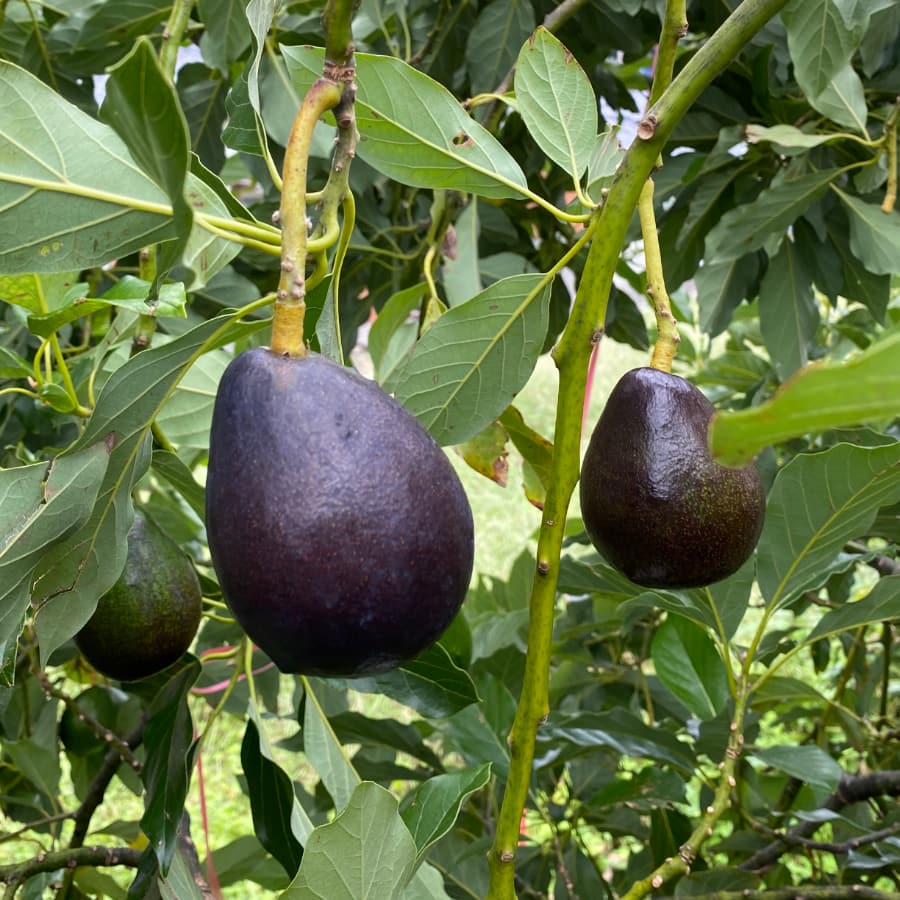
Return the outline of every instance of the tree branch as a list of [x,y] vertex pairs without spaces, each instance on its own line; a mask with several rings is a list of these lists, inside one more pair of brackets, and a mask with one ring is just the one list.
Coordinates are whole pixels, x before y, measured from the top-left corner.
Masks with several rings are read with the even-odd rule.
[[[843,775],[837,789],[820,808],[836,812],[850,805],[879,796],[900,796],[900,770],[887,770],[864,775]],[[787,851],[792,841],[795,846],[801,839],[810,838],[823,823],[818,821],[804,821],[795,826],[741,863],[739,868],[748,871],[759,871],[769,866]]]
[[42,872],[51,872],[63,868],[71,870],[83,866],[137,866],[143,852],[129,847],[114,847],[88,846],[61,850],[39,855],[24,862],[0,866],[0,881],[9,885],[4,895],[12,897],[19,886],[29,878]]
[[[900,892],[884,891],[861,885],[834,886],[808,885],[797,885],[778,889],[756,891],[752,890],[724,891],[692,895],[692,900],[900,900]],[[672,900],[672,898],[664,897],[659,900]]]

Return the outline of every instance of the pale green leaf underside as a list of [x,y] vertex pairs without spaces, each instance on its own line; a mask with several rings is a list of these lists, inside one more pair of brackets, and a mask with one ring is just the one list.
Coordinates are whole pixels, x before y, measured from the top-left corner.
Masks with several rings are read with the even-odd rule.
[[15,65],[0,60],[0,87],[4,100],[0,108],[0,234],[0,271],[8,274],[64,271],[98,265],[149,244],[172,238],[171,207],[164,192],[140,170],[115,132],[74,107],[43,83]]
[[853,253],[864,264],[866,269],[874,274],[892,275],[900,271],[900,212],[894,210],[887,215],[878,205],[865,202],[833,186],[833,188],[845,206],[850,224],[850,246]]
[[[361,139],[357,148],[358,155],[380,172],[403,184],[434,189],[452,189],[491,198],[517,197],[527,190],[525,177],[515,160],[491,134],[468,115],[448,90],[411,66],[391,57],[360,53],[356,55],[358,91],[356,99],[356,117]],[[299,94],[303,94],[322,71],[323,49],[308,47],[282,47],[285,62]]]
[[742,465],[755,457],[763,448],[792,438],[824,431],[831,428],[856,425],[900,415],[900,332],[895,332],[844,363],[814,363],[799,371],[765,403],[744,410],[722,411],[716,414],[710,426],[709,439],[713,455],[725,465]]

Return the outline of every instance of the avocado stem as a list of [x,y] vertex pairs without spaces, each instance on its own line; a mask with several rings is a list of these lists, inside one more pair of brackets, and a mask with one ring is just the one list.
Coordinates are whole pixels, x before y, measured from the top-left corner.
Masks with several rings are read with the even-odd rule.
[[643,239],[647,285],[647,294],[653,308],[657,325],[657,336],[650,363],[651,367],[667,373],[671,372],[672,364],[680,339],[665,284],[661,254],[653,204],[654,186],[653,179],[648,177],[642,189],[638,203],[638,210]]

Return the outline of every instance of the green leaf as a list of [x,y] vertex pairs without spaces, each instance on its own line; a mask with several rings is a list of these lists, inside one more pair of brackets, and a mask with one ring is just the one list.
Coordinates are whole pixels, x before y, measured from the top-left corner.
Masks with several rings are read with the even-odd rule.
[[195,513],[202,522],[205,518],[205,491],[202,485],[195,479],[192,471],[176,454],[169,451],[154,449],[151,464],[155,473],[160,475],[174,487]]
[[462,805],[469,796],[487,785],[491,775],[491,763],[486,763],[476,768],[435,776],[426,781],[416,789],[401,815],[414,840],[417,850],[416,862],[422,862],[430,847],[453,828]]
[[900,212],[895,210],[888,214],[884,213],[879,206],[867,203],[846,193],[835,187],[834,189],[846,207],[850,224],[850,248],[870,272],[877,274],[890,275],[897,272],[900,258]]
[[[501,415],[499,421],[506,431],[514,446],[523,457],[526,479],[525,489],[529,502],[541,509],[552,479],[553,443],[526,424],[521,413],[516,407],[511,405]],[[532,477],[532,484],[527,480]]]
[[728,326],[731,321],[733,312],[741,302],[752,295],[759,270],[758,254],[752,253],[745,256],[731,258],[720,263],[704,264],[697,272],[695,276],[701,328],[712,336],[722,333]]
[[710,264],[740,257],[764,246],[770,241],[780,243],[787,228],[814,202],[821,197],[838,172],[830,169],[806,174],[793,179],[774,182],[760,193],[753,202],[736,207],[723,215],[720,221],[709,233],[706,240],[706,262]]
[[185,849],[179,844],[176,848],[167,875],[159,875],[157,882],[161,900],[204,900],[203,894],[191,870],[190,864],[185,857]]
[[758,582],[763,595],[770,603],[781,606],[801,592],[819,587],[828,576],[826,567],[848,541],[864,535],[880,507],[900,500],[900,442],[872,449],[841,443],[823,452],[798,455],[779,471],[768,499],[766,520],[757,553]]
[[481,9],[469,32],[465,50],[466,64],[473,94],[492,92],[499,86],[516,63],[516,55],[523,42],[533,31],[535,25],[533,5],[525,0],[494,0]]
[[383,694],[413,709],[427,718],[440,718],[452,715],[470,705],[478,702],[478,695],[474,684],[466,671],[456,666],[445,649],[438,643],[415,659],[390,672],[379,675],[334,682],[364,693]]
[[381,309],[370,330],[368,346],[375,370],[377,381],[382,384],[391,377],[394,370],[403,362],[415,343],[418,331],[418,319],[411,316],[414,310],[419,310],[428,289],[426,284],[422,282],[393,294]]
[[779,377],[784,380],[809,361],[809,346],[819,324],[819,315],[813,291],[812,275],[802,253],[791,239],[787,238],[782,243],[778,253],[772,257],[759,289],[759,307],[760,329],[771,359]]
[[840,125],[854,129],[866,137],[867,108],[863,82],[851,64],[847,62],[835,75],[833,79],[822,92],[810,98],[810,104],[818,111]]
[[0,61],[0,82],[5,100],[0,111],[0,225],[7,236],[0,251],[0,269],[6,274],[68,271],[96,266],[145,246],[175,236],[171,205],[162,189],[141,169],[115,131],[81,112],[36,78],[8,62]]
[[247,721],[241,748],[241,765],[246,778],[255,834],[262,846],[278,860],[289,877],[294,877],[299,867],[303,853],[301,844],[292,827],[294,810],[298,805],[291,778],[273,759],[271,749],[267,746],[262,729],[257,723],[257,712],[253,709]]
[[418,342],[409,360],[390,381],[396,398],[412,412],[441,444],[460,443],[475,434],[498,417],[529,379],[542,348],[548,325],[549,289],[542,274],[524,274],[497,281],[471,300],[446,312]]
[[787,31],[788,48],[794,65],[794,74],[801,88],[810,100],[823,92],[859,46],[866,29],[867,19],[853,14],[853,7],[860,5],[850,0],[791,0],[782,11],[781,15]]
[[73,452],[114,434],[115,445],[90,520],[64,541],[57,542],[38,564],[34,591],[35,623],[44,662],[52,651],[74,635],[93,613],[98,599],[115,583],[124,565],[126,550],[125,537],[132,521],[131,490],[150,462],[149,428],[193,362],[213,347],[265,325],[264,321],[241,325],[228,315],[208,320],[174,340],[139,353],[115,371],[103,387],[94,410],[80,438],[68,452]]
[[793,438],[833,428],[892,418],[900,413],[900,372],[896,363],[900,347],[900,331],[894,331],[847,361],[836,363],[813,363],[798,372],[768,400],[758,406],[741,410],[722,410],[715,414],[710,425],[709,440],[713,455],[724,465],[742,465],[752,460],[763,447]]
[[[491,134],[468,115],[449,91],[423,73],[395,58],[360,53],[356,55],[358,92],[356,99],[356,116],[361,139],[357,148],[358,155],[381,173],[401,183],[417,187],[456,190],[491,198],[519,197],[527,188],[525,177],[515,160]],[[302,47],[284,47],[283,55],[298,93],[303,95],[321,71],[324,51],[318,48]]]
[[625,152],[619,141],[619,126],[613,124],[607,130],[596,136],[592,152],[588,164],[587,191],[590,197],[597,203],[601,200],[603,190],[608,188],[620,164],[624,158]]
[[188,693],[200,674],[200,663],[193,657],[189,663],[178,668],[164,683],[149,706],[143,744],[147,754],[140,774],[146,789],[146,808],[140,824],[155,852],[163,876],[167,873],[176,848],[176,841],[193,768],[195,750],[193,721],[187,702]]
[[831,134],[811,133],[787,124],[780,124],[770,127],[754,124],[748,124],[745,131],[748,142],[753,143],[765,142],[772,143],[779,152],[791,155],[790,151],[802,152],[831,141],[842,139],[840,135]]
[[811,643],[818,639],[861,627],[893,619],[900,618],[900,576],[895,575],[881,578],[864,598],[832,610],[825,614],[806,638],[805,643]]
[[200,47],[204,58],[211,66],[224,72],[228,71],[230,64],[239,60],[250,45],[250,36],[245,12],[246,2],[238,0],[198,0],[198,11],[205,26],[200,41]]
[[471,469],[502,487],[506,486],[508,481],[507,444],[507,432],[498,422],[493,422],[468,440],[454,446],[454,450],[466,463]]
[[79,528],[89,518],[109,461],[109,447],[102,441],[73,454],[59,457],[51,462],[0,470],[0,624],[0,683],[12,685],[16,645],[29,603],[32,574],[42,555]]
[[397,800],[386,790],[373,782],[363,782],[356,787],[345,808],[333,821],[316,829],[308,840],[300,867],[293,882],[281,896],[282,900],[385,900],[392,897],[398,897],[409,879],[416,855],[415,843],[399,815]]
[[305,699],[303,729],[304,752],[332,799],[335,809],[339,812],[345,808],[361,780],[330,724],[326,714],[315,693],[315,679],[304,678]]
[[550,159],[575,178],[580,178],[594,154],[598,125],[597,101],[589,79],[577,61],[552,33],[540,26],[522,48],[517,59],[515,73],[515,87],[518,110],[531,135]]
[[666,687],[700,720],[714,719],[724,708],[729,698],[728,682],[724,665],[715,645],[706,630],[678,616],[667,618],[654,634],[651,647],[651,655],[657,675]]
[[836,789],[843,774],[841,766],[824,750],[817,746],[780,745],[763,749],[754,749],[750,756],[807,784],[822,788],[830,792]]
[[465,302],[480,292],[484,286],[482,278],[478,247],[480,226],[477,196],[473,197],[457,218],[454,226],[455,244],[453,257],[446,253],[442,265],[442,283],[448,305],[452,307]]
[[17,305],[35,314],[40,314],[60,307],[70,300],[70,293],[78,282],[78,271],[45,274],[0,275],[0,294],[5,302]]

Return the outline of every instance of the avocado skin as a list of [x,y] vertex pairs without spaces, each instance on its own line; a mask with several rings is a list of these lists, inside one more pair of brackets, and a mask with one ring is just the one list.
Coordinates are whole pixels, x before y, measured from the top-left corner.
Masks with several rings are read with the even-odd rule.
[[259,347],[240,354],[229,365],[220,383],[212,419],[206,500],[208,544],[225,600],[251,639],[286,673],[355,677],[389,670],[427,649],[449,625],[467,593],[474,559],[473,518],[464,489],[443,451],[412,415],[374,383],[317,354],[291,359]]
[[139,510],[135,510],[135,518],[128,535],[128,550],[124,570],[117,582],[100,600],[92,617],[75,637],[75,643],[88,662],[103,675],[123,681],[136,681],[160,672],[178,660],[190,646],[199,626],[202,610],[202,593],[193,564],[177,544]]
[[762,530],[765,511],[765,493],[755,464],[739,469],[724,468],[711,457],[707,442],[708,424],[716,409],[695,386],[678,376],[647,367],[627,372],[614,388],[591,437],[582,465],[580,488],[582,515],[591,542],[614,567],[640,586],[682,588],[705,586],[736,572],[751,555]]

